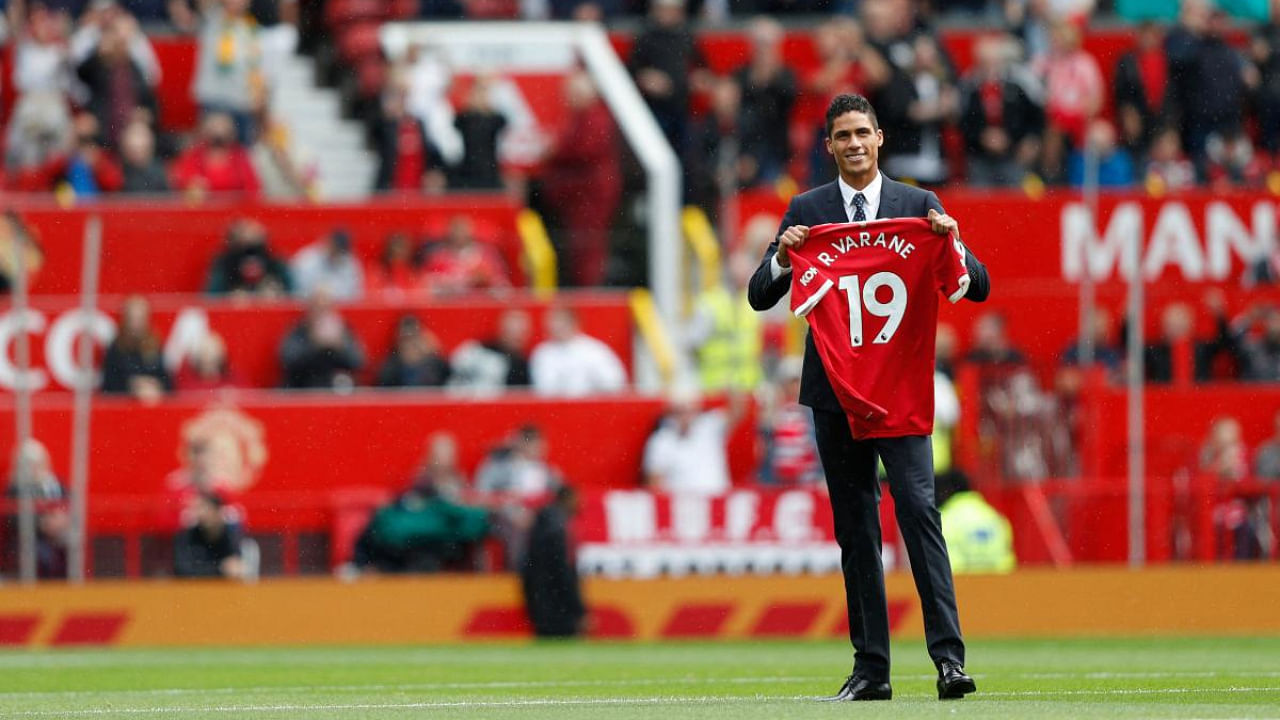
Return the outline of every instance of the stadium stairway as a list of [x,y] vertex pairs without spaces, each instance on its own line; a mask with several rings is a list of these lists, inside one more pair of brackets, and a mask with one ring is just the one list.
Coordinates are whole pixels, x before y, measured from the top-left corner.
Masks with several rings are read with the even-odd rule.
[[370,194],[376,171],[376,157],[365,145],[363,131],[360,123],[342,118],[339,91],[316,84],[314,59],[301,55],[290,55],[276,71],[276,84],[272,99],[272,110],[276,117],[291,130],[293,148],[303,150],[305,163],[313,165],[317,169],[319,197],[328,200],[347,200],[364,198]]

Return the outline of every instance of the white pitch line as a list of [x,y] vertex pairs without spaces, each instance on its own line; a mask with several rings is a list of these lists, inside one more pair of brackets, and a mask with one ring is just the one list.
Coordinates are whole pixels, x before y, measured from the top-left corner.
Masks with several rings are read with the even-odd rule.
[[[559,688],[588,687],[632,687],[666,685],[690,685],[708,683],[747,684],[775,684],[821,682],[834,682],[839,679],[831,675],[809,676],[704,677],[651,678],[599,680],[494,681],[307,685],[253,686],[204,688],[172,688],[28,691],[0,692],[0,700],[20,698],[46,698],[111,695],[174,696],[201,694],[223,694],[265,692],[288,693],[379,691],[408,691]],[[1231,672],[1211,671],[1128,672],[973,673],[975,679],[986,680],[995,678],[1010,679],[1203,679],[1223,677],[1256,678],[1280,678],[1280,671],[1247,671]],[[918,681],[933,680],[935,675],[896,676],[896,680]]]
[[[317,711],[438,709],[461,708],[604,706],[667,706],[757,702],[769,703],[811,702],[818,699],[812,696],[777,696],[757,695],[735,696],[704,696],[661,696],[630,698],[584,698],[505,700],[471,700],[393,703],[299,704],[118,708],[102,708],[71,710],[31,710],[6,713],[6,717],[89,717],[205,713],[284,712]],[[1228,694],[1252,692],[1280,692],[1280,687],[1227,687],[1223,688],[1120,689],[996,692],[980,692],[974,699],[991,698],[1179,694]]]

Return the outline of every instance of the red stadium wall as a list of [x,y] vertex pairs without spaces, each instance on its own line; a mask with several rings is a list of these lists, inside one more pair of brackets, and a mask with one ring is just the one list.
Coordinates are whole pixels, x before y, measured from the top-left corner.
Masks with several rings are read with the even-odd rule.
[[18,205],[23,218],[36,231],[46,262],[31,284],[33,294],[71,294],[79,291],[85,221],[94,215],[103,219],[102,293],[190,293],[204,291],[212,259],[221,251],[226,231],[235,219],[251,218],[266,226],[271,247],[285,258],[338,227],[349,230],[354,253],[367,263],[378,257],[387,234],[404,231],[412,238],[442,238],[451,218],[461,215],[471,219],[478,239],[498,247],[516,284],[522,283],[521,246],[515,225],[518,207],[504,195],[452,195],[434,199],[399,197],[380,198],[358,205],[281,205],[216,199],[194,208],[177,199],[160,202],[115,201],[66,209],[47,203]]

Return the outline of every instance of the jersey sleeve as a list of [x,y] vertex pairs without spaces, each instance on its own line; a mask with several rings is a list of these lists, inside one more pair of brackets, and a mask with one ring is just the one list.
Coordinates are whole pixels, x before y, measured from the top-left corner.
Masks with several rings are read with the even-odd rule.
[[791,252],[790,256],[792,264],[791,307],[796,317],[806,317],[833,286],[834,282],[808,259],[797,252]]
[[951,303],[956,303],[965,296],[970,284],[970,278],[965,261],[965,248],[959,239],[953,235],[944,240],[944,245],[938,255],[935,267],[935,278],[941,291]]

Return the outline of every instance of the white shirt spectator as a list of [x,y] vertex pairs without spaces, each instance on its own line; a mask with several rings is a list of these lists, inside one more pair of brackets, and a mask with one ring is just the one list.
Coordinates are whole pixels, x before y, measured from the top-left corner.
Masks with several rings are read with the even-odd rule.
[[731,487],[726,452],[728,420],[724,411],[713,410],[700,413],[690,420],[687,432],[681,434],[677,422],[668,419],[651,435],[646,444],[643,461],[644,474],[652,481],[654,489],[667,492],[713,495],[728,491]]
[[304,247],[296,254],[291,262],[291,272],[295,285],[295,292],[302,297],[310,297],[320,290],[326,291],[330,298],[341,301],[358,300],[363,296],[364,286],[363,268],[350,251],[345,251],[335,258],[332,254],[330,241],[326,239]]
[[626,370],[616,354],[602,342],[581,332],[565,341],[549,339],[536,346],[530,359],[530,373],[534,390],[539,394],[577,397],[598,393],[611,393],[623,390],[627,382]]

